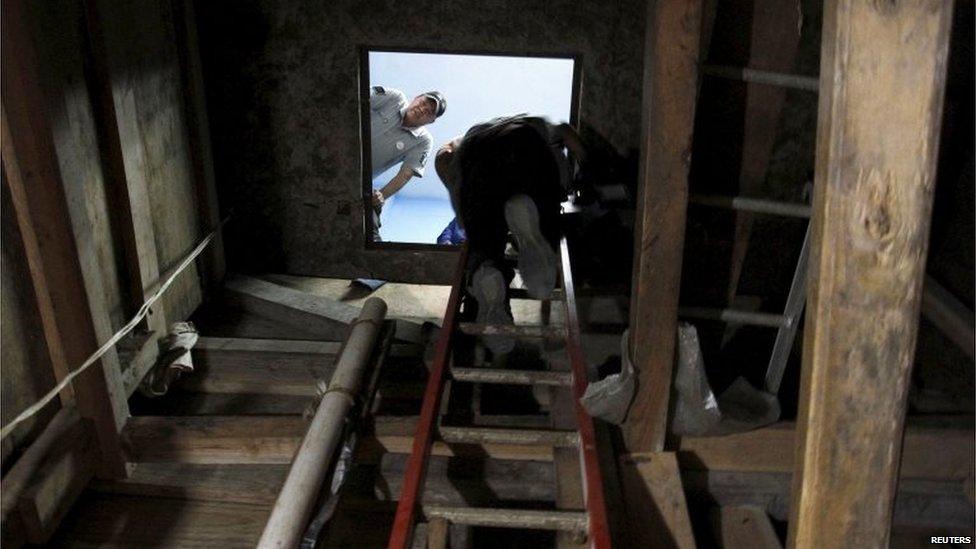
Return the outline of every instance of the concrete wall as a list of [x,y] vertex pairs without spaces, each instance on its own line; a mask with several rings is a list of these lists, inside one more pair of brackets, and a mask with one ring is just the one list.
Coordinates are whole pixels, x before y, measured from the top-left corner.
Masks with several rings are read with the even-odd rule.
[[621,150],[636,149],[639,140],[640,92],[645,14],[644,1],[598,2],[493,0],[448,2],[425,0],[409,3],[346,0],[327,3],[269,0],[228,3],[198,2],[197,8],[220,199],[224,210],[233,208],[235,219],[228,227],[227,251],[231,269],[325,276],[372,276],[405,281],[447,282],[455,261],[453,253],[365,251],[363,233],[358,46],[363,45],[460,50],[500,53],[573,53],[583,55],[581,120]]

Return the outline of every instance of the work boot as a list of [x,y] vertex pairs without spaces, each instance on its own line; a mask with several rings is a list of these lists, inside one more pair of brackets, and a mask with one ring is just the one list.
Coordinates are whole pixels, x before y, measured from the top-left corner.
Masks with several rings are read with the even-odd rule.
[[[473,274],[469,291],[479,305],[476,320],[477,324],[509,326],[514,325],[513,318],[507,307],[506,298],[506,285],[504,277],[500,271],[486,262],[481,265]],[[505,354],[511,351],[514,347],[514,338],[510,335],[483,335],[482,342],[496,355]]]
[[512,196],[505,204],[505,219],[518,244],[518,270],[530,296],[537,299],[545,299],[549,298],[555,286],[557,271],[557,255],[541,232],[537,207],[530,197],[523,194]]

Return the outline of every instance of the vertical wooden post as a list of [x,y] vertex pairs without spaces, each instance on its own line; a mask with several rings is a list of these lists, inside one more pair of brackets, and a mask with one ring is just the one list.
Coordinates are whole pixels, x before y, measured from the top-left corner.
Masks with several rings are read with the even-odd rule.
[[[39,75],[22,2],[18,0],[4,0],[2,6],[4,15],[0,20],[3,55],[0,82],[3,99],[3,151],[11,193],[16,185],[22,186],[25,210],[16,214],[30,220],[36,234],[42,266],[66,365],[76,368],[99,346],[65,194],[46,108],[44,91],[39,84]],[[125,476],[127,472],[119,432],[128,415],[126,396],[122,390],[118,370],[103,362],[91,368],[75,381],[76,402],[82,416],[93,421],[100,451],[99,472],[100,476]],[[16,159],[17,171],[13,170],[8,160]]]
[[[179,53],[183,86],[187,130],[197,192],[197,199],[204,233],[220,224],[220,217],[212,155],[210,131],[206,103],[206,98],[193,0],[173,0],[174,21],[176,30],[177,49]],[[218,232],[208,249],[201,254],[198,266],[203,280],[204,300],[222,284],[226,269],[222,236]]]
[[637,373],[637,393],[624,427],[628,449],[633,452],[660,451],[664,448],[676,337],[677,316],[688,192],[688,177],[697,90],[702,0],[660,0],[649,3],[648,27],[645,49],[641,158],[639,183],[630,320],[630,354]]
[[[87,56],[89,86],[97,132],[102,171],[107,189],[118,199],[113,208],[113,229],[121,234],[125,263],[124,276],[128,284],[129,315],[134,315],[153,291],[153,286],[159,283],[160,276],[151,208],[149,202],[148,184],[143,174],[142,146],[134,128],[136,115],[134,106],[128,111],[124,127],[117,111],[103,30],[96,0],[84,0],[87,37]],[[158,340],[167,333],[167,322],[163,305],[157,305],[138,327],[149,334],[135,353],[123,378],[127,394],[134,392],[144,376],[155,363],[159,355]],[[134,158],[127,159],[123,153],[123,138],[130,142]]]
[[952,9],[951,0],[827,0],[824,10],[814,209],[808,302],[789,545],[803,547],[886,547],[889,536],[927,248]]

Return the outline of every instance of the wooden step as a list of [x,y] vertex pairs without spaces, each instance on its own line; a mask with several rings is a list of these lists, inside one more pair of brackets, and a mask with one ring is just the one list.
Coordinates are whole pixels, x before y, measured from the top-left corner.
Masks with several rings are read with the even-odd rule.
[[195,371],[179,380],[174,386],[187,391],[213,393],[253,393],[306,396],[314,394],[317,381],[327,382],[334,370],[335,357],[341,348],[341,343],[294,340],[274,340],[202,337],[192,351]]
[[[506,501],[541,502],[552,504],[555,500],[554,470],[551,464],[542,462],[487,459],[483,457],[431,457],[422,498],[423,503],[440,505],[502,507]],[[353,468],[348,477],[343,499],[348,500],[372,500],[397,501],[400,497],[408,455],[389,454],[384,456],[376,466],[370,465]]]
[[138,496],[150,498],[176,498],[201,501],[245,503],[272,506],[288,470],[288,466],[283,464],[222,464],[160,463],[137,463],[128,478],[119,480],[94,480],[90,486],[90,490],[103,494]]
[[[225,292],[229,304],[256,319],[264,319],[302,334],[303,339],[343,341],[348,333],[350,324],[358,317],[359,307],[337,300],[299,290],[257,278],[239,275],[227,279],[225,283]],[[413,343],[423,343],[425,337],[420,323],[395,318],[397,340]],[[255,332],[242,323],[243,332],[253,335],[260,333],[260,325],[255,325]],[[275,327],[273,336],[281,332]]]
[[209,393],[184,390],[176,383],[169,393],[162,397],[153,399],[137,396],[130,400],[130,409],[134,416],[237,416],[286,415],[301,416],[315,400],[312,394],[303,395],[292,395],[253,393]]
[[[131,460],[137,462],[174,462],[208,464],[289,464],[307,429],[304,418],[289,416],[197,416],[179,417],[137,416],[130,419],[122,435]],[[416,416],[375,418],[374,435],[363,437],[357,450],[357,460],[376,462],[384,453],[410,454],[416,426]],[[445,456],[482,456],[494,458],[539,461],[552,461],[552,447],[502,443],[470,443],[438,441],[433,446],[432,455]]]
[[783,545],[777,535],[768,515],[761,508],[745,506],[729,506],[715,509],[710,512],[709,517],[715,542],[718,546],[733,549],[745,548],[764,549],[781,549]]
[[269,506],[240,503],[213,502],[107,494],[101,494],[89,491],[85,493],[62,524],[51,545],[59,547],[87,547],[98,546],[183,548],[254,547],[259,539],[270,511]]
[[[174,384],[174,388],[186,391],[219,394],[264,394],[302,396],[315,395],[317,383],[329,381],[334,370],[334,363],[342,345],[338,342],[325,342],[301,340],[290,340],[201,337],[192,352],[196,371],[183,377]],[[387,359],[420,358],[424,348],[413,344],[397,344],[392,346],[387,355]]]
[[229,463],[250,464],[289,464],[307,429],[307,422],[301,416],[200,416],[186,417],[138,416],[130,418],[123,433],[124,440],[131,460],[137,462]]
[[238,275],[227,279],[224,285],[225,294],[230,304],[241,311],[255,317],[269,319],[280,325],[299,330],[303,333],[303,338],[319,340],[340,341],[344,340],[348,334],[350,323],[354,321],[358,315],[358,308],[333,300],[313,295],[256,278]]

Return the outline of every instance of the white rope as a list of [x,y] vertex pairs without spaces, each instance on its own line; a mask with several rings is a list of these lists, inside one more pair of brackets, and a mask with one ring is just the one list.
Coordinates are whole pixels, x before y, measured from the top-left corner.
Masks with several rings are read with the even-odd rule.
[[133,318],[81,364],[78,368],[72,371],[41,399],[26,409],[14,419],[0,430],[0,439],[6,438],[16,426],[39,412],[79,375],[95,363],[122,338],[132,331],[149,312],[150,308],[162,295],[189,264],[193,262],[212,240],[229,217],[222,221],[173,271],[152,295],[145,302]]

